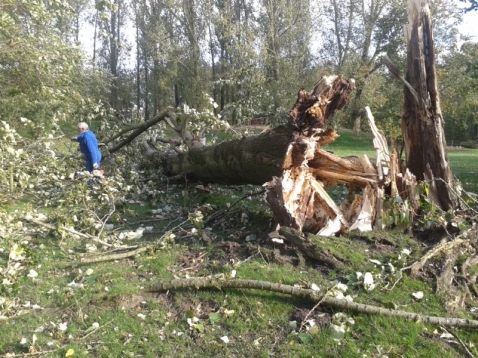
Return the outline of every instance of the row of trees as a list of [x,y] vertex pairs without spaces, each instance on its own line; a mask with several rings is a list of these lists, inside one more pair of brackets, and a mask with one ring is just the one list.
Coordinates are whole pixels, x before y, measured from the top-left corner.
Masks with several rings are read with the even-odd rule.
[[[357,90],[348,110],[334,120],[350,127],[366,105],[371,107],[385,129],[398,128],[401,106],[402,85],[390,77],[379,61],[381,54],[387,53],[397,66],[403,70],[405,53],[403,27],[406,22],[406,2],[402,0],[349,0],[345,1],[275,0],[44,0],[0,0],[0,102],[0,116],[10,124],[24,117],[46,128],[62,120],[72,121],[101,119],[111,122],[151,119],[162,107],[186,104],[200,111],[206,110],[211,103],[215,103],[214,113],[233,124],[239,124],[255,116],[264,116],[270,120],[281,120],[289,111],[300,87],[311,88],[321,74],[336,73],[356,78]],[[433,8],[442,98],[449,139],[469,140],[477,131],[476,92],[468,89],[475,84],[478,45],[468,39],[460,39],[456,29],[461,15],[453,0],[438,0],[433,3]],[[79,43],[86,45],[87,52],[80,51]],[[459,138],[463,133],[467,133],[470,138]]]

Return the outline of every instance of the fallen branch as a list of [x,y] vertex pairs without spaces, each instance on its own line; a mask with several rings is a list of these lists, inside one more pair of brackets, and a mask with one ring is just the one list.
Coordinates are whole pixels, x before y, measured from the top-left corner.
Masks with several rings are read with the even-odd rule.
[[88,258],[82,258],[80,262],[88,264],[91,263],[95,263],[109,261],[118,260],[138,255],[151,249],[155,246],[155,244],[153,245],[149,245],[145,247],[141,247],[136,249],[132,251],[115,254],[96,256],[98,257]]
[[15,357],[28,357],[41,356],[45,356],[48,354],[56,352],[61,349],[63,349],[66,347],[61,347],[55,349],[43,351],[34,352],[19,354],[10,355],[6,354],[7,355],[0,355],[0,358]]
[[52,225],[42,222],[33,218],[27,218],[28,221],[51,230],[56,231],[60,229],[83,238],[90,239],[93,241],[101,244],[108,247],[112,247],[113,245],[106,242],[94,236],[87,234],[82,233],[75,230],[67,227],[61,226],[57,228]]
[[450,331],[448,331],[443,327],[440,328],[446,333],[448,333],[455,337],[460,344],[464,350],[468,358],[476,358],[470,351],[468,348],[456,332]]
[[83,263],[95,263],[122,259],[135,256],[148,251],[153,250],[158,247],[159,243],[161,243],[167,234],[171,234],[174,230],[179,228],[190,220],[186,220],[172,229],[164,233],[155,243],[142,247],[141,247],[129,252],[115,254],[105,255],[101,255],[96,257],[90,258],[82,258],[81,261]]
[[[448,251],[454,247],[462,244],[466,242],[466,241],[458,237],[451,241],[445,242],[437,245],[425,254],[422,258],[411,265],[401,269],[403,271],[410,270],[410,277],[417,277],[419,272],[429,260],[438,254],[442,252]],[[467,232],[466,232],[459,236],[464,236]]]
[[190,279],[175,279],[168,282],[153,284],[145,288],[145,292],[165,292],[170,290],[216,288],[216,289],[237,288],[243,288],[264,290],[286,294],[316,302],[322,301],[323,306],[338,308],[363,313],[376,314],[393,317],[400,317],[410,321],[450,327],[478,328],[478,320],[429,316],[421,315],[416,313],[384,308],[347,301],[322,294],[320,292],[309,289],[264,281],[238,279],[210,278],[192,278]]

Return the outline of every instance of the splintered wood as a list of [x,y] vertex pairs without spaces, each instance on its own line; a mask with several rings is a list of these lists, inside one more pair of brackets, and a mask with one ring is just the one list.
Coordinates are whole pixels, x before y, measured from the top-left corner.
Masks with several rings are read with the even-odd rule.
[[[411,203],[411,207],[415,208],[417,203],[413,189],[417,182],[408,170],[402,171],[397,158],[396,149],[390,156],[386,139],[375,125],[373,117],[368,106],[366,109],[374,137],[373,143],[376,150],[376,162],[374,167],[367,156],[343,158],[321,149],[321,145],[335,140],[338,136],[335,130],[324,129],[328,119],[324,114],[328,113],[320,103],[312,105],[313,110],[304,110],[304,103],[310,104],[312,96],[301,90],[295,109],[291,113],[291,122],[300,129],[304,126],[304,135],[298,136],[296,140],[290,144],[283,166],[283,174],[264,185],[268,189],[266,198],[280,225],[290,227],[296,230],[326,236],[344,233],[351,230],[368,231],[372,230],[380,217],[385,197],[398,197]],[[326,189],[341,185],[348,190],[347,197],[337,204],[331,197]],[[334,95],[330,88],[338,88],[330,85],[326,96],[318,96],[318,102],[323,101],[327,104]],[[295,116],[300,120],[294,121]],[[321,116],[311,118],[307,116]]]

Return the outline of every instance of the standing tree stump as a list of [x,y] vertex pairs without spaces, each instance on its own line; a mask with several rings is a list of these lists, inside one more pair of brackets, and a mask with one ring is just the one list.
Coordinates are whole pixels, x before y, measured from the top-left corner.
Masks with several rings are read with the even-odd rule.
[[402,119],[402,131],[406,155],[406,166],[415,176],[418,181],[426,180],[430,185],[430,199],[443,210],[451,210],[459,207],[459,199],[453,188],[453,177],[445,149],[446,144],[444,130],[444,122],[440,107],[437,85],[435,62],[435,53],[430,10],[426,0],[409,0],[409,24],[405,29],[408,46],[406,81],[416,90],[415,94],[406,86],[404,90],[404,111]]

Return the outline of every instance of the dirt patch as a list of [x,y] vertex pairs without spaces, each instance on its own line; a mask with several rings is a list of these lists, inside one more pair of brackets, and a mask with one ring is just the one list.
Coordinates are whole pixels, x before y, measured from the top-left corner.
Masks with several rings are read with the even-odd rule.
[[322,310],[318,309],[312,312],[310,309],[296,307],[290,318],[291,321],[297,322],[297,327],[304,326],[308,323],[304,320],[314,320],[315,324],[321,329],[329,326],[332,320],[332,316],[329,313],[321,311]]

